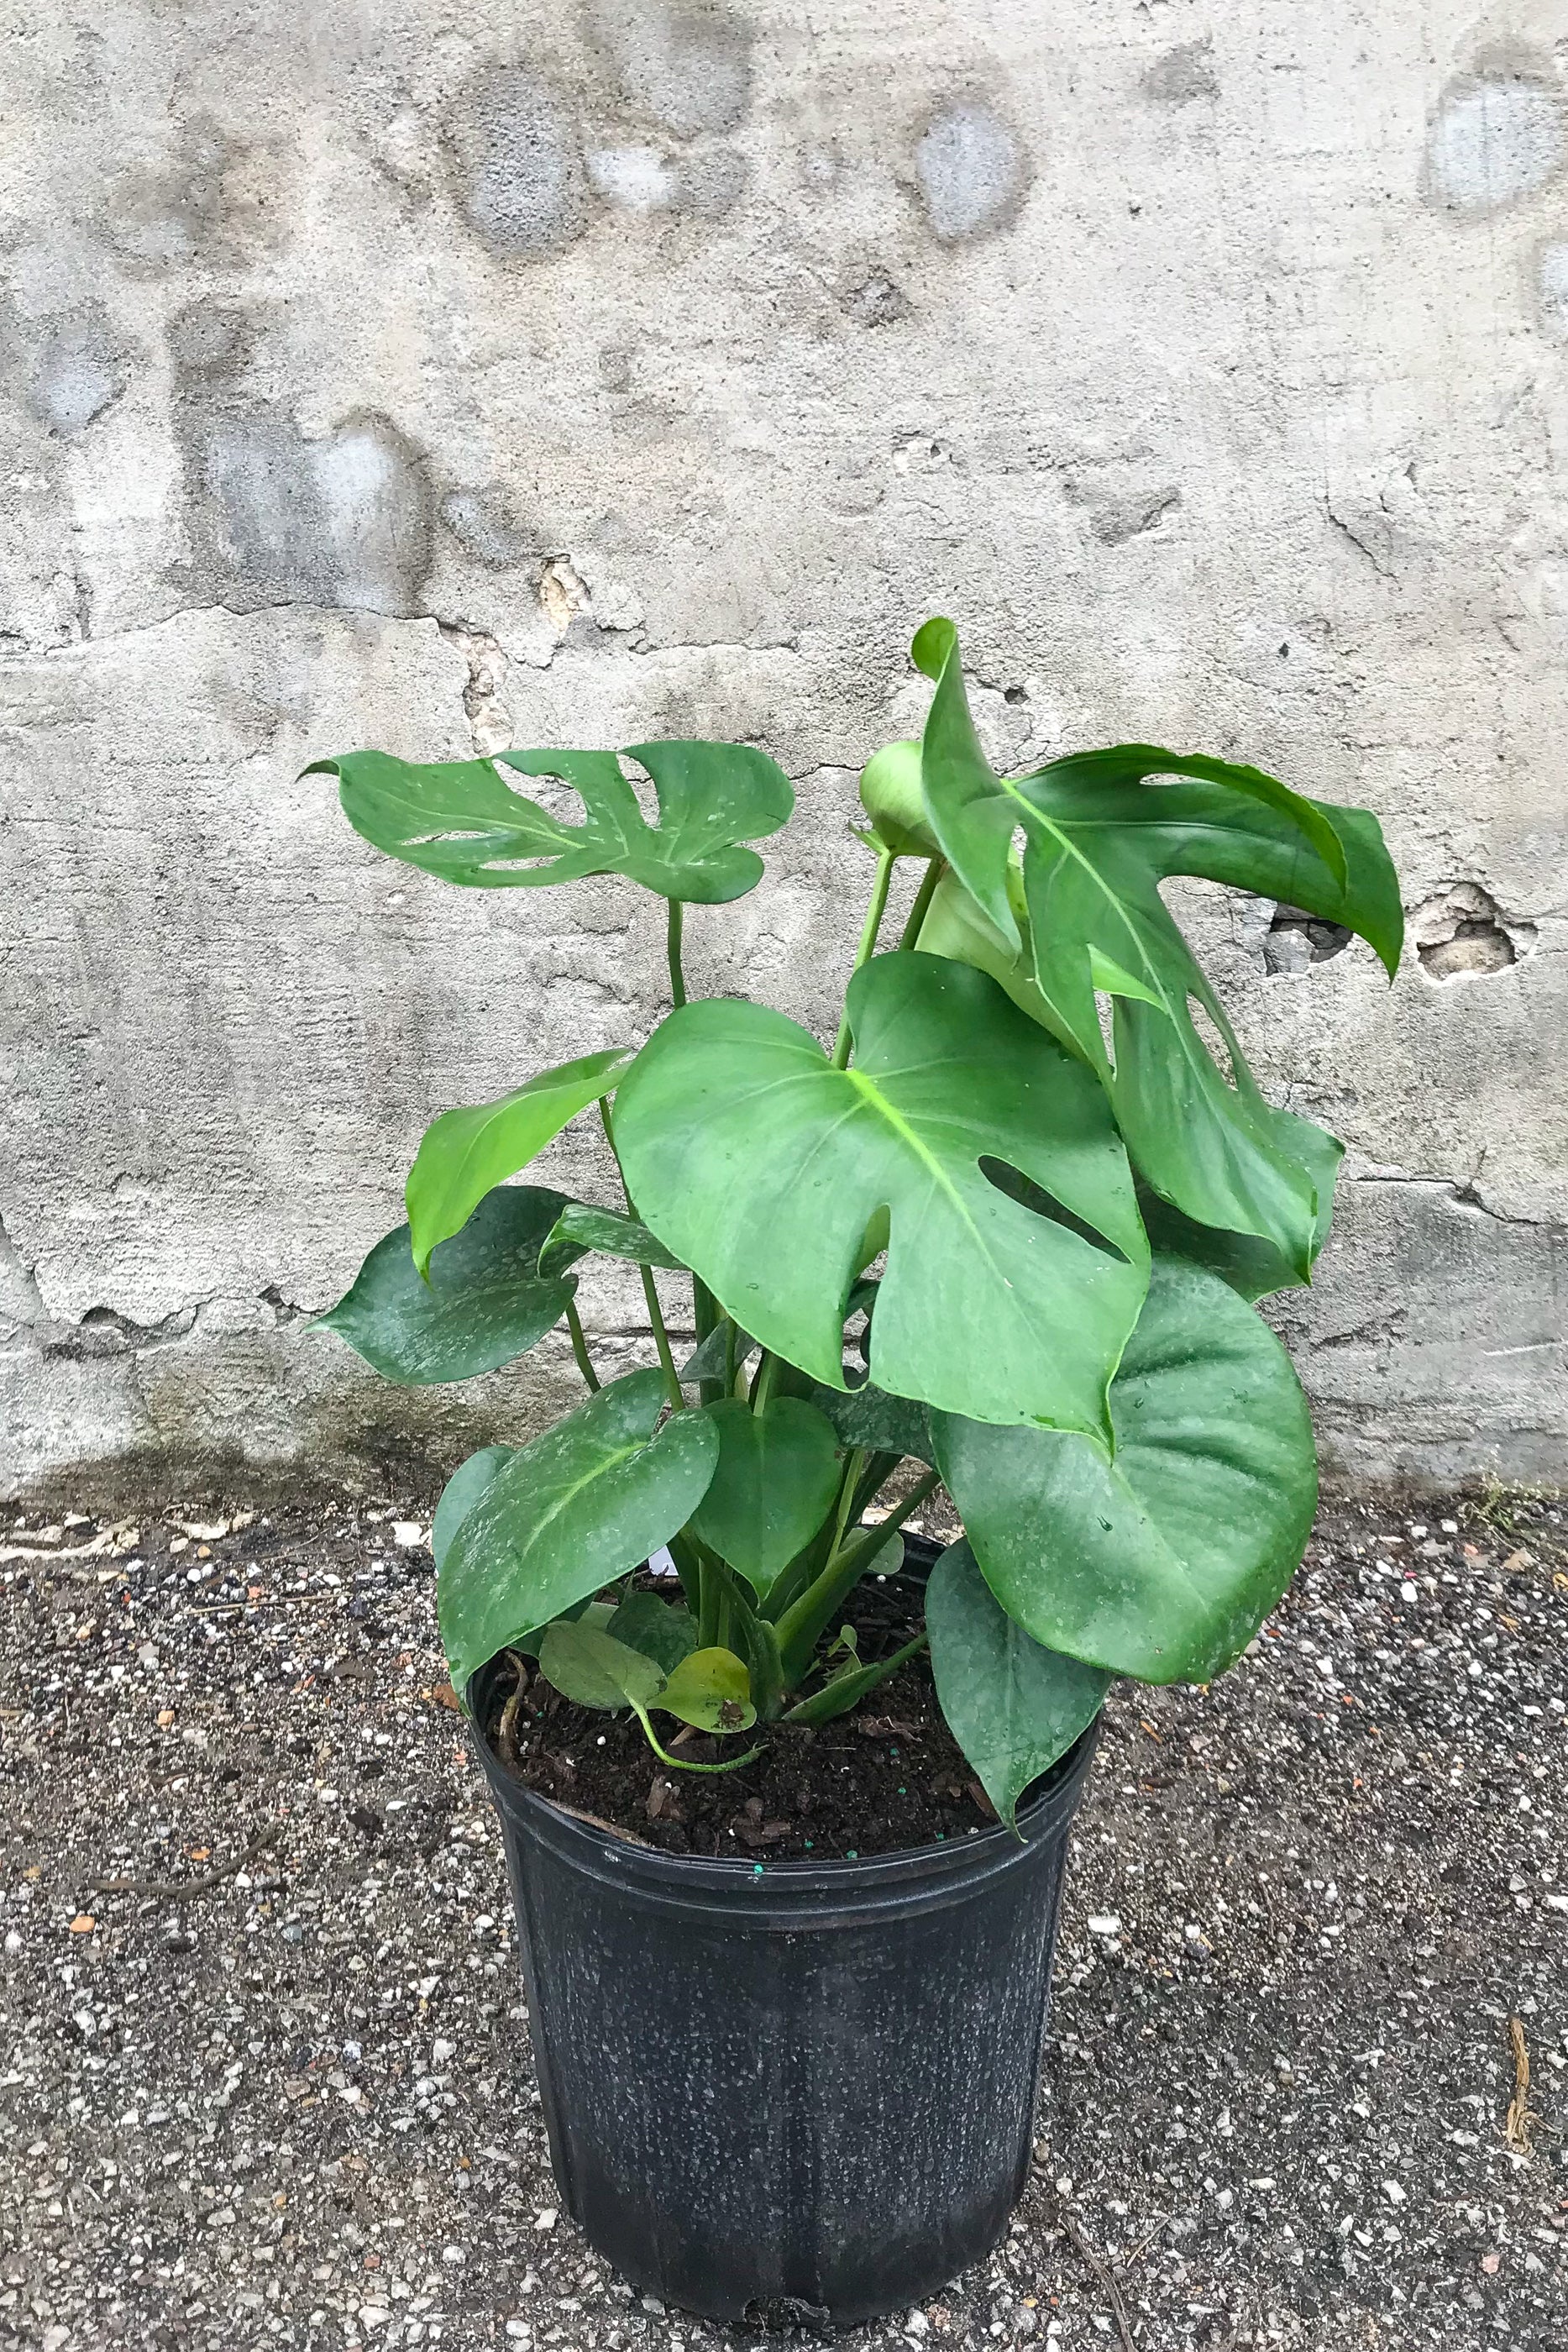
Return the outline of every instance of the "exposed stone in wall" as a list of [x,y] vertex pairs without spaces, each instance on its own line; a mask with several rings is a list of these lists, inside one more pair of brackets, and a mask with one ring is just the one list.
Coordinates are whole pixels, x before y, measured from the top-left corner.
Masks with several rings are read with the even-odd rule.
[[[0,1138],[0,1475],[130,1454],[344,1464],[403,1445],[450,1459],[495,1425],[520,1431],[574,1391],[559,1349],[467,1394],[392,1392],[304,1328],[390,1224],[423,1126],[556,1058],[643,1036],[664,1006],[661,908],[620,883],[465,895],[374,857],[304,764],[361,742],[433,758],[692,732],[763,743],[797,778],[800,808],[753,898],[690,915],[687,963],[698,989],[762,993],[827,1034],[864,898],[853,777],[872,747],[918,724],[927,691],[904,660],[910,628],[935,609],[962,623],[983,740],[1014,771],[1076,744],[1161,740],[1250,757],[1308,792],[1375,808],[1401,862],[1412,940],[1394,991],[1364,946],[1295,908],[1171,886],[1270,1094],[1326,1121],[1350,1147],[1338,1232],[1313,1292],[1281,1305],[1333,1458],[1354,1475],[1561,1476],[1568,1444],[1561,1322],[1568,974],[1563,680],[1568,674],[1568,100],[1549,11],[1487,20],[1356,2],[1326,40],[1322,11],[1035,9],[842,12],[622,0],[455,19],[424,5],[374,26],[263,5],[224,22],[67,2],[12,47],[0,286],[0,830],[5,1114]],[[613,1361],[636,1354],[640,1294],[609,1285],[584,1299]],[[549,1164],[557,1181],[612,1198],[593,1135],[568,1133]]]

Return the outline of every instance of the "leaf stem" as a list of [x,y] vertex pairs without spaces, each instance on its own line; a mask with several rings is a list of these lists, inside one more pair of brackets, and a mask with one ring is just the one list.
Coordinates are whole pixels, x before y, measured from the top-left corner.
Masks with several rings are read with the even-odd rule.
[[686,1410],[686,1402],[681,1386],[656,1291],[653,1270],[645,1265],[640,1268],[643,1287],[660,1363],[673,1412]]
[[654,1732],[647,1711],[636,1700],[629,1700],[640,1721],[650,1747],[660,1760],[674,1769],[710,1774],[724,1773],[737,1769],[752,1760],[763,1751],[759,1746],[739,1757],[721,1763],[706,1763],[681,1759],[669,1753],[660,1743]]
[[[678,1412],[686,1409],[651,1268],[640,1266],[643,1293],[661,1367],[664,1376],[672,1410]],[[616,1148],[608,1098],[601,1097],[598,1106],[607,1142],[614,1158],[628,1213],[635,1217],[636,1213]],[[671,901],[672,908],[680,902]]]
[[762,1355],[752,1385],[750,1395],[751,1411],[755,1413],[761,1413],[766,1408],[771,1396],[779,1360],[776,1355],[765,1350]]
[[591,1392],[597,1392],[601,1385],[595,1370],[588,1347],[584,1329],[574,1299],[568,1299],[566,1316],[573,1353],[579,1369]]
[[938,856],[929,861],[901,935],[899,944],[901,950],[914,949],[917,944],[919,935],[936,887],[946,868],[946,860]]
[[[879,847],[877,873],[855,960],[854,970],[858,971],[872,956],[885,910],[894,860],[894,852]],[[832,1056],[832,1067],[841,1070],[847,1068],[850,1059],[852,1041],[847,1009],[840,1025]]]
[[777,1629],[787,1683],[796,1681],[804,1674],[823,1628],[842,1603],[882,1546],[941,1483],[938,1473],[931,1469],[883,1520],[859,1533],[858,1539],[831,1556],[817,1579],[791,1605],[778,1622]]
[[667,900],[667,959],[673,1003],[677,1010],[687,1003],[682,960],[682,948],[684,919],[684,903],[676,898]]

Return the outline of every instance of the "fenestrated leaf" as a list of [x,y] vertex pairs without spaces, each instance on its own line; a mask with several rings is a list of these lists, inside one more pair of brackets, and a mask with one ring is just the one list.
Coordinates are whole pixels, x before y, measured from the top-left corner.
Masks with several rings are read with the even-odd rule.
[[724,1647],[708,1647],[693,1652],[674,1667],[652,1705],[698,1728],[721,1736],[747,1729],[757,1721],[747,1666],[741,1658]]
[[[1305,1278],[1340,1148],[1309,1123],[1268,1106],[1248,1070],[1220,1003],[1158,893],[1161,881],[1176,874],[1196,875],[1300,906],[1364,936],[1394,973],[1404,929],[1396,882],[1375,817],[1365,811],[1319,804],[1250,766],[1134,743],[1070,756],[1017,781],[996,776],[978,746],[965,698],[956,633],[942,621],[926,625],[915,640],[915,659],[937,682],[923,740],[922,789],[933,827],[956,874],[1008,952],[1017,952],[1040,991],[1044,1023],[1102,1076],[1133,1158],[1162,1195],[1196,1220],[1271,1241]],[[1226,1046],[1228,1077],[1211,1055],[1191,1015],[1194,1001],[1213,1019]],[[1021,896],[1009,883],[1011,837],[1022,828]],[[1096,990],[1113,1004],[1113,1045],[1102,1036]],[[983,938],[967,958],[995,972],[996,955]]]
[[1003,1822],[1016,1828],[1016,1804],[1025,1790],[1069,1748],[1099,1712],[1111,1677],[1106,1673],[1041,1645],[1007,1615],[988,1586],[966,1540],[946,1548],[933,1568],[926,1586],[925,1611],[933,1676],[944,1717]]
[[[757,853],[737,845],[771,835],[788,820],[794,803],[789,777],[767,755],[750,746],[704,741],[657,741],[628,748],[653,781],[661,822],[651,828],[615,751],[539,750],[503,751],[497,759],[419,765],[374,751],[358,751],[315,762],[303,772],[337,774],[341,805],[354,829],[383,852],[465,887],[534,887],[601,873],[618,872],[672,899],[715,903],[731,900],[753,887],[764,870]],[[571,824],[508,786],[497,769],[566,781],[583,802],[584,822]]]
[[723,1399],[704,1409],[719,1435],[719,1454],[712,1479],[693,1520],[694,1532],[743,1576],[760,1598],[768,1592],[779,1572],[819,1530],[835,1497],[838,1477],[837,1441],[832,1427],[814,1405],[796,1397],[776,1397],[758,1413],[741,1399]]
[[559,1319],[577,1286],[564,1272],[582,1253],[583,1245],[567,1244],[546,1274],[540,1272],[541,1247],[566,1204],[564,1195],[544,1188],[502,1186],[486,1195],[462,1229],[433,1250],[427,1280],[421,1279],[412,1256],[410,1227],[403,1224],[374,1245],[345,1297],[308,1328],[335,1332],[387,1379],[411,1386],[457,1381],[494,1370],[534,1346]]
[[432,1524],[431,1544],[435,1567],[438,1576],[461,1521],[480,1499],[515,1449],[497,1444],[482,1449],[467,1457],[447,1480],[438,1502]]
[[[1144,1296],[1148,1259],[1127,1165],[1101,1088],[980,973],[937,958],[904,951],[873,958],[856,973],[847,997],[855,1053],[849,1070],[835,1070],[813,1038],[780,1013],[742,1000],[694,1002],[664,1020],[620,1085],[615,1129],[628,1181],[643,1219],[764,1345],[826,1386],[842,1390],[842,1322],[872,1213],[890,1210],[887,1260],[871,1329],[871,1373],[879,1388],[996,1421],[1103,1430],[1105,1387]],[[983,1158],[1018,1168],[1107,1242],[1107,1249],[1004,1195],[981,1171]]]
[[1147,1302],[1110,1391],[1114,1457],[1075,1434],[998,1429],[938,1413],[931,1416],[937,1462],[987,1581],[1009,1615],[1050,1648],[1149,1682],[1208,1681],[1236,1659],[1286,1587],[1304,1550],[1316,1503],[1316,1465],[1309,1409],[1284,1348],[1251,1307],[1218,1276],[1186,1265],[1156,1259]]
[[587,1204],[567,1202],[539,1252],[540,1272],[550,1275],[559,1265],[570,1265],[590,1250],[642,1265],[680,1271],[680,1264],[639,1221],[623,1213]]
[[869,1382],[843,1393],[820,1387],[813,1400],[831,1424],[842,1444],[861,1450],[909,1455],[933,1464],[934,1451],[926,1407],[910,1399],[886,1394]]
[[437,1244],[460,1232],[484,1197],[529,1162],[581,1109],[612,1091],[633,1057],[630,1050],[612,1049],[590,1055],[541,1072],[507,1095],[490,1103],[455,1108],[438,1117],[425,1132],[405,1186],[413,1263],[423,1276]]
[[556,1621],[546,1628],[538,1651],[539,1672],[563,1696],[589,1708],[612,1710],[633,1705],[644,1707],[655,1698],[664,1680],[658,1664],[600,1628],[580,1622]]
[[516,1450],[461,1520],[437,1580],[438,1617],[455,1687],[461,1695],[477,1666],[646,1559],[681,1528],[702,1497],[718,1453],[717,1433],[700,1412],[674,1413],[659,1428],[666,1400],[662,1374],[648,1369],[609,1383],[548,1433]]
[[665,1675],[699,1646],[696,1623],[686,1607],[666,1602],[654,1594],[635,1590],[626,1595],[612,1614],[606,1628],[618,1640],[651,1657]]

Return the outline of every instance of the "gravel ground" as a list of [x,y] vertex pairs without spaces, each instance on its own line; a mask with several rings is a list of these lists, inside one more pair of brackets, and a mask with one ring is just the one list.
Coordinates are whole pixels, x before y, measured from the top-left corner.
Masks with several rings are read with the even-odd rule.
[[[101,2346],[528,2347],[694,2352],[747,2340],[633,2297],[555,2211],[497,1833],[443,1689],[420,1503],[337,1491],[250,1514],[207,1500],[110,1525],[63,1512],[0,1528],[4,2002],[0,2070],[0,2345],[77,2352]],[[1117,1691],[1071,1866],[1033,2180],[1001,2255],[927,2305],[844,2339],[847,2347],[1032,2341],[1061,2347],[1568,2347],[1568,1866],[1562,1812],[1568,1543],[1557,1507],[1495,1496],[1490,1502],[1328,1512],[1294,1591],[1246,1664],[1211,1693]]]

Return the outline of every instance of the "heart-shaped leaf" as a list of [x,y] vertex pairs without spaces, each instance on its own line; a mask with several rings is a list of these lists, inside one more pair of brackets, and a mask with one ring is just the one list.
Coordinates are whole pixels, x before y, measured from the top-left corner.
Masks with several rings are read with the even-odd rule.
[[620,1213],[582,1203],[566,1202],[538,1254],[541,1272],[549,1276],[591,1250],[637,1264],[671,1270],[681,1270],[679,1263],[638,1220]]
[[758,1413],[741,1399],[721,1400],[705,1409],[719,1434],[719,1454],[713,1478],[693,1519],[693,1531],[744,1577],[760,1599],[779,1572],[821,1528],[834,1499],[838,1480],[838,1445],[832,1427],[813,1405],[795,1397],[775,1398]]
[[575,1280],[560,1278],[587,1244],[565,1244],[541,1277],[541,1249],[567,1204],[563,1194],[542,1188],[505,1186],[487,1193],[461,1230],[433,1250],[426,1280],[421,1280],[412,1257],[410,1227],[402,1225],[376,1244],[345,1297],[308,1328],[334,1331],[387,1379],[402,1384],[425,1385],[465,1380],[497,1368],[531,1348],[558,1322],[576,1289]]
[[708,1647],[693,1652],[674,1667],[652,1704],[660,1710],[706,1732],[723,1735],[748,1729],[757,1721],[746,1664],[726,1647]]
[[580,1622],[556,1621],[546,1628],[538,1651],[539,1672],[561,1695],[577,1704],[594,1709],[612,1710],[630,1706],[644,1708],[654,1700],[664,1683],[663,1672],[653,1661],[598,1627]]
[[1318,1484],[1308,1405],[1284,1348],[1252,1308],[1218,1277],[1190,1265],[1156,1260],[1147,1302],[1111,1390],[1113,1457],[1075,1434],[996,1428],[939,1413],[931,1416],[937,1462],[988,1585],[1010,1617],[1050,1648],[1151,1683],[1208,1682],[1237,1658],[1291,1579],[1311,1531]]
[[[847,1000],[856,1056],[848,1070],[834,1068],[813,1038],[782,1014],[743,1000],[694,1002],[664,1020],[621,1082],[615,1136],[640,1215],[749,1332],[823,1385],[842,1390],[842,1325],[873,1213],[890,1211],[886,1265],[871,1330],[871,1371],[878,1388],[988,1419],[1104,1431],[1105,1389],[1144,1296],[1148,1255],[1126,1162],[1101,1088],[980,973],[935,957],[900,952],[873,958],[854,975]],[[1109,1246],[1004,1195],[981,1167],[987,1160],[1021,1171]]]
[[1111,1677],[1106,1673],[1040,1644],[1004,1612],[982,1576],[967,1543],[961,1540],[946,1549],[930,1571],[925,1608],[933,1675],[943,1714],[1001,1820],[1016,1829],[1016,1804],[1026,1789],[1069,1748],[1099,1712]]
[[423,1276],[427,1271],[434,1249],[461,1231],[483,1198],[526,1165],[583,1108],[612,1091],[633,1057],[629,1050],[613,1049],[592,1054],[539,1073],[505,1097],[490,1103],[452,1109],[437,1118],[424,1134],[404,1191],[415,1266]]
[[445,1484],[435,1509],[430,1543],[438,1577],[461,1521],[479,1500],[516,1449],[497,1444],[482,1449],[467,1457]]
[[685,1607],[666,1602],[654,1594],[634,1590],[617,1606],[605,1628],[619,1641],[650,1657],[666,1675],[699,1646],[695,1621]]
[[[789,777],[767,755],[750,746],[705,741],[658,741],[628,748],[652,780],[661,813],[658,826],[649,826],[618,755],[611,751],[532,750],[502,752],[497,759],[418,765],[375,751],[359,751],[316,762],[303,772],[336,774],[343,811],[358,833],[388,854],[451,881],[470,887],[529,888],[608,872],[620,873],[672,899],[712,903],[729,901],[752,888],[763,872],[761,858],[740,844],[769,835],[788,820],[794,803]],[[571,824],[506,784],[501,767],[527,776],[560,778],[579,793],[585,822]]]
[[461,1520],[437,1578],[438,1617],[455,1687],[461,1695],[478,1666],[647,1558],[685,1524],[702,1497],[718,1454],[718,1433],[698,1411],[673,1414],[659,1427],[667,1400],[662,1374],[648,1369],[609,1383],[546,1433],[516,1449]]
[[[1160,897],[1159,883],[1176,873],[1197,876],[1298,905],[1364,936],[1394,974],[1404,927],[1396,877],[1375,818],[1364,810],[1325,807],[1250,766],[1136,743],[1067,757],[1017,781],[998,777],[979,749],[965,696],[956,633],[947,622],[931,622],[916,636],[915,659],[937,682],[923,740],[922,790],[932,825],[955,874],[1040,990],[1049,1026],[1101,1075],[1132,1156],[1157,1191],[1193,1219],[1274,1243],[1304,1279],[1322,1234],[1339,1146],[1308,1123],[1270,1108],[1255,1085],[1219,1002]],[[1217,1064],[1192,1018],[1195,1002],[1219,1030],[1228,1070]],[[1022,910],[1009,881],[1011,841],[1022,828]],[[1103,1036],[1097,991],[1113,1006],[1112,1043]]]

